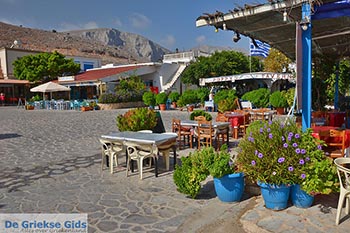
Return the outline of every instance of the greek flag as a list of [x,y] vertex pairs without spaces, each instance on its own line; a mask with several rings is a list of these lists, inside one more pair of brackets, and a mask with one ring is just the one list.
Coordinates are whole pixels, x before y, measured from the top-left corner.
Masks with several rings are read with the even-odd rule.
[[258,40],[255,40],[257,46],[255,46],[251,39],[250,44],[250,55],[253,56],[260,56],[266,58],[268,56],[270,48],[270,45],[269,45]]

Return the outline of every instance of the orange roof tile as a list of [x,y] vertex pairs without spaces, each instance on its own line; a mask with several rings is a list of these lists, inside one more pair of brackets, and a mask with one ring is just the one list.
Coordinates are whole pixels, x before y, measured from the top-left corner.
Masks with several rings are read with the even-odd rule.
[[128,71],[136,69],[142,66],[140,65],[134,65],[136,66],[119,67],[109,68],[99,69],[89,70],[83,73],[79,74],[75,76],[75,82],[80,81],[80,82],[89,81],[94,81],[103,78],[118,74]]

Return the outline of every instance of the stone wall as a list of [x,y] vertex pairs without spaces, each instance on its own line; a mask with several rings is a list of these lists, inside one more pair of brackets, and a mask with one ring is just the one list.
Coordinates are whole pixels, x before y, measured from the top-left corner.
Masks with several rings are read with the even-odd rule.
[[100,108],[100,110],[109,110],[114,109],[129,108],[146,107],[146,105],[141,101],[137,102],[130,102],[120,103],[104,104],[98,103],[98,105]]

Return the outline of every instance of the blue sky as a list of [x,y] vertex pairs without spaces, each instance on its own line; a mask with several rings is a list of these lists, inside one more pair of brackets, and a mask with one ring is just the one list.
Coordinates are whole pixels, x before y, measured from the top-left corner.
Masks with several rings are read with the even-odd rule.
[[213,27],[204,27],[196,28],[195,24],[196,18],[206,12],[213,13],[217,10],[227,13],[229,9],[232,9],[237,6],[243,6],[246,2],[264,3],[264,0],[147,0],[102,0],[98,1],[94,0],[85,1],[79,0],[0,0],[0,21],[11,24],[40,29],[50,30],[54,29],[58,31],[98,28],[114,28],[122,31],[135,33],[143,36],[173,51],[177,48],[181,51],[190,49],[199,45],[225,46],[249,50],[249,42],[247,38],[243,38],[237,43],[232,42],[233,31],[220,31],[216,34]]

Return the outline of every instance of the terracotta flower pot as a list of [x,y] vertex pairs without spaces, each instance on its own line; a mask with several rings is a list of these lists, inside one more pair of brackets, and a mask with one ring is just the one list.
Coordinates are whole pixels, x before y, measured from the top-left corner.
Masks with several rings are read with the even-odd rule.
[[166,109],[166,104],[159,104],[159,107],[161,111],[167,110]]

